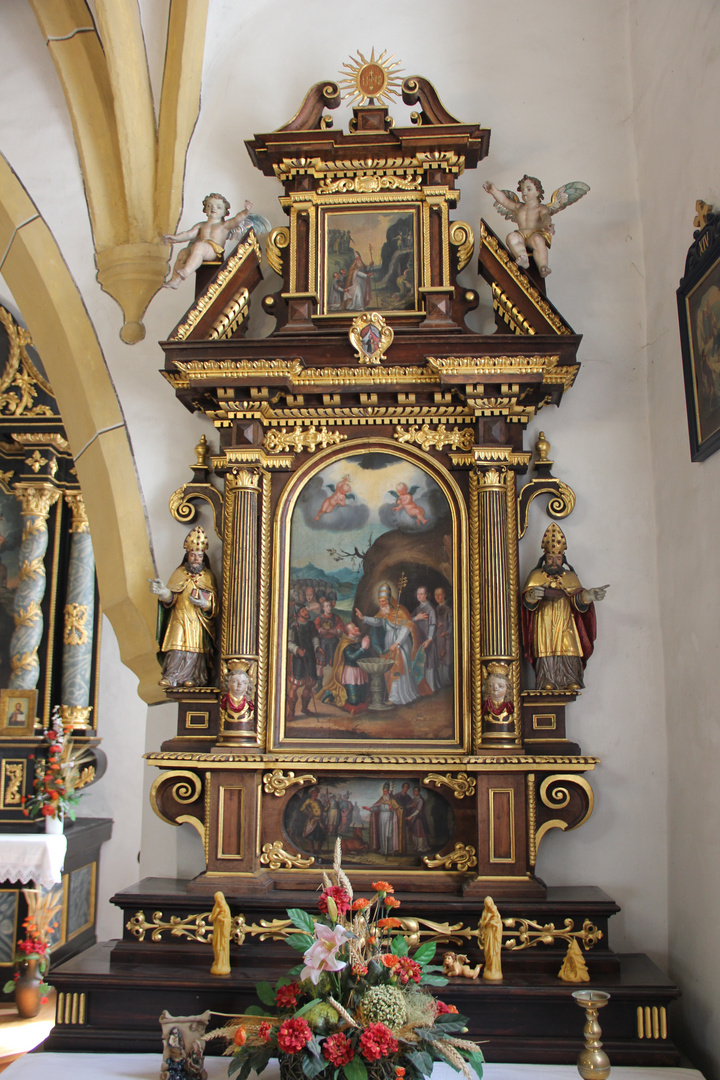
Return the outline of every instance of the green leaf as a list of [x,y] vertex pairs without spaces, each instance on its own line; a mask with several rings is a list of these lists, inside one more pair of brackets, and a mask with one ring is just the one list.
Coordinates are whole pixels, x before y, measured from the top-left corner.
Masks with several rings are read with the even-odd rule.
[[315,998],[304,1005],[294,1013],[295,1018],[301,1016],[317,1004],[321,1003],[322,999],[320,998]]
[[290,945],[295,950],[304,953],[310,946],[313,942],[314,939],[304,933],[291,934],[286,939],[286,943]]
[[303,1072],[308,1078],[308,1080],[313,1080],[319,1073],[323,1072],[327,1065],[326,1061],[318,1056],[311,1056],[305,1055],[302,1060],[302,1068]]
[[430,1055],[423,1051],[412,1050],[407,1052],[405,1056],[410,1060],[415,1067],[422,1075],[427,1076],[431,1074],[433,1067],[433,1061]]
[[356,1054],[354,1058],[342,1067],[346,1080],[367,1080],[367,1069],[360,1055]]
[[8,994],[14,991],[15,987],[15,982],[12,978],[4,985],[3,989],[3,993]]
[[465,1055],[469,1063],[478,1077],[478,1080],[482,1080],[483,1074],[483,1055],[479,1050],[476,1052],[471,1052],[465,1051]]
[[256,984],[256,994],[262,1003],[272,1008],[276,1007],[276,993],[271,983],[266,981],[262,981]]
[[244,1010],[245,1014],[256,1016],[267,1016],[267,1009],[253,1004]]
[[315,920],[311,915],[302,909],[293,908],[287,910],[287,914],[293,925],[299,929],[308,933],[312,936],[314,933]]
[[437,1035],[437,1029],[441,1028],[443,1034],[461,1032],[466,1029],[468,1022],[468,1018],[461,1014],[457,1013],[446,1013],[437,1015],[434,1026]]
[[433,974],[426,974],[423,972],[421,976],[421,985],[447,986],[448,981],[445,977]]
[[399,957],[404,957],[408,955],[409,950],[407,942],[401,934],[397,934],[392,938],[391,953]]
[[434,958],[436,951],[436,942],[426,942],[419,946],[413,955],[413,959],[418,963],[424,966],[430,963],[430,961]]

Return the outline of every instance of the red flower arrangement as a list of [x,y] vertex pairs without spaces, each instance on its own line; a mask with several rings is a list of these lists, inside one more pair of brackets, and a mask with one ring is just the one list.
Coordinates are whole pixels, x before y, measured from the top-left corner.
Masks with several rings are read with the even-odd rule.
[[[373,883],[374,898],[353,898],[352,884],[340,866],[341,846],[337,841],[332,881],[326,874],[316,916],[299,908],[287,910],[292,927],[286,941],[302,955],[304,960],[276,983],[259,982],[256,989],[263,1008],[255,1007],[219,1030],[206,1033],[205,1040],[222,1037],[231,1044],[227,1052],[233,1056],[227,1073],[238,1080],[250,1080],[251,1073],[261,1073],[274,1056],[295,1075],[318,1080],[375,1080],[379,1073],[394,1080],[427,1080],[436,1062],[449,1063],[468,1080],[472,1080],[470,1069],[482,1080],[482,1055],[476,1044],[462,1037],[467,1030],[465,1018],[453,1007],[435,1000],[428,987],[448,984],[441,967],[433,964],[436,948],[434,941],[420,944],[411,958],[402,920],[387,913],[398,908],[392,884],[382,880]],[[239,1045],[234,1034],[241,1028],[248,1034]]]
[[360,1048],[362,1055],[366,1060],[371,1061],[390,1056],[398,1051],[399,1045],[391,1030],[379,1021],[368,1025],[359,1037]]
[[53,727],[46,732],[44,738],[46,753],[35,755],[35,774],[33,784],[33,794],[28,797],[23,796],[21,800],[23,814],[32,819],[42,816],[54,818],[60,815],[66,815],[73,820],[81,797],[79,790],[83,783],[81,765],[89,759],[90,755],[87,747],[78,748],[62,727],[59,711],[56,707],[53,713]]

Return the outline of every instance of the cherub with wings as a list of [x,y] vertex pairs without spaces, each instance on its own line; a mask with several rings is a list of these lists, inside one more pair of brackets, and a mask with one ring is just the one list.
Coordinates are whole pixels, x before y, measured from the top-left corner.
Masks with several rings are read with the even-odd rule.
[[404,511],[411,518],[415,518],[418,524],[423,525],[427,524],[429,519],[425,518],[425,513],[422,507],[415,503],[413,496],[418,489],[418,485],[414,485],[409,489],[406,483],[397,483],[397,491],[393,490],[389,492],[397,501],[393,508],[394,513]]
[[331,494],[324,499],[319,510],[314,519],[315,521],[319,520],[322,515],[331,513],[338,506],[345,506],[348,499],[355,500],[355,495],[351,493],[351,486],[348,475],[345,475],[336,485],[332,484],[325,485],[330,489]]
[[517,228],[508,234],[506,242],[517,264],[526,269],[530,266],[528,252],[532,254],[541,276],[546,278],[551,272],[548,263],[548,253],[555,230],[550,217],[583,197],[590,189],[586,183],[578,181],[569,182],[556,190],[548,204],[543,204],[544,190],[539,179],[525,174],[517,184],[521,199],[511,191],[497,188],[491,181],[486,181],[482,187],[495,198],[494,207],[499,213],[516,224]]

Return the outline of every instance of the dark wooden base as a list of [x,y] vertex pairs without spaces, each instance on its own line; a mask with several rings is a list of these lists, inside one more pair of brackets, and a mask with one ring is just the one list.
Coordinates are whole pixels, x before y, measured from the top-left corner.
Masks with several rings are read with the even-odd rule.
[[[254,984],[260,977],[272,979],[278,972],[266,964],[236,969],[227,977],[212,977],[207,969],[176,962],[169,966],[165,957],[156,962],[112,963],[115,942],[103,942],[51,972],[51,979],[58,991],[57,1022],[43,1048],[49,1051],[100,1052],[161,1052],[158,1018],[163,1008],[178,1016],[210,1010],[235,1014],[256,1003]],[[440,995],[470,1018],[469,1034],[480,1041],[487,1061],[573,1064],[583,1043],[584,1014],[571,997],[574,986],[547,975],[508,975],[499,983],[453,979]],[[609,991],[612,999],[601,1015],[604,1046],[613,1065],[675,1065],[681,1060],[662,1019],[669,1005],[680,993],[644,955],[619,956],[619,973],[593,980],[592,987]],[[638,1009],[643,1015],[643,1037],[639,1036]],[[223,1047],[211,1042],[209,1052],[218,1053]],[[650,1037],[646,1037],[645,1015],[650,1019]],[[653,1016],[657,1018],[657,1038],[653,1033]]]

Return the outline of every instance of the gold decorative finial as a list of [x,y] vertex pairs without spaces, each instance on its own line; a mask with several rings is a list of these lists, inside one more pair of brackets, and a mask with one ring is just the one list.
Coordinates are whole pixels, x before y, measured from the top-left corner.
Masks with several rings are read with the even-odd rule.
[[550,450],[550,444],[543,431],[541,431],[536,442],[537,462],[549,463],[548,454]]
[[394,61],[394,56],[386,56],[386,49],[376,58],[373,47],[369,61],[358,49],[357,57],[350,57],[350,63],[345,63],[341,67],[350,74],[339,82],[344,91],[343,97],[350,100],[353,105],[362,105],[366,103],[384,105],[388,103],[390,97],[397,97],[402,81],[398,76],[401,69],[399,63]]
[[712,205],[707,203],[700,199],[698,199],[695,204],[696,214],[693,223],[694,228],[699,229],[704,228],[707,223],[707,215],[713,210]]
[[194,448],[196,455],[196,467],[203,468],[207,468],[207,457],[209,448],[206,436],[203,434]]

